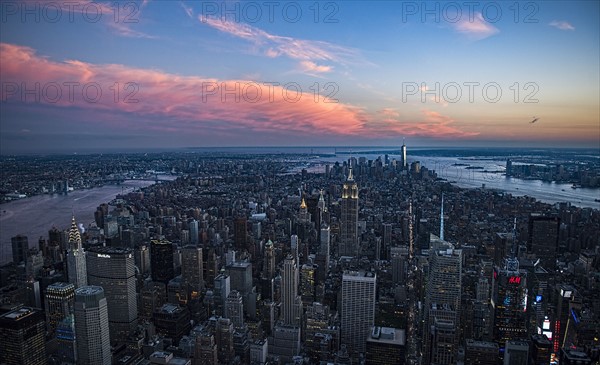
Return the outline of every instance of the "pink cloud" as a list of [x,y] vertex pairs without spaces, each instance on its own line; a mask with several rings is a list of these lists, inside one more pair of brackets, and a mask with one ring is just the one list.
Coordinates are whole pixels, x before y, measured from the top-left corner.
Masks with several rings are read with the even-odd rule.
[[311,61],[305,60],[300,62],[301,69],[306,72],[310,74],[314,74],[327,73],[333,70],[333,66],[319,65]]
[[[80,13],[92,19],[97,16],[99,20],[98,23],[104,24],[111,32],[120,36],[132,38],[143,38],[152,39],[157,38],[132,28],[139,23],[139,19],[142,9],[148,4],[149,0],[144,0],[139,6],[136,2],[120,3],[102,2],[94,0],[78,0],[76,1],[65,1],[51,2],[52,6],[60,8],[63,14]],[[121,6],[119,13],[120,20],[115,22],[115,6]],[[21,1],[32,3],[39,5],[39,0],[23,0]]]
[[557,20],[550,22],[549,25],[561,30],[572,31],[576,28],[569,23],[565,21],[555,21]]
[[[0,43],[0,52],[3,84],[17,85],[19,90],[13,93],[4,86],[0,100],[34,102],[62,107],[69,107],[131,113],[138,122],[145,116],[158,116],[178,122],[179,130],[185,132],[208,126],[218,128],[225,126],[241,127],[256,131],[273,131],[298,132],[310,135],[329,133],[339,135],[359,134],[363,126],[365,117],[360,109],[347,104],[315,102],[312,92],[307,89],[300,95],[292,89],[285,89],[281,86],[264,84],[247,80],[223,80],[170,74],[155,70],[132,68],[116,64],[97,65],[75,60],[56,62],[37,55],[33,49],[16,45]],[[36,83],[40,83],[39,102],[32,96],[28,97],[19,92],[22,82],[32,89]],[[83,96],[83,85],[98,84],[88,89],[89,99],[96,99],[96,88],[100,88],[103,95],[92,103]],[[79,83],[71,101],[66,83]],[[47,85],[57,85],[64,95],[54,100],[56,87]],[[118,83],[119,96],[115,96],[115,83]],[[123,102],[128,96],[138,102]],[[235,90],[234,94],[226,95],[225,90]],[[132,82],[129,89],[124,89],[128,82]]]
[[353,49],[322,41],[305,40],[271,34],[261,29],[246,24],[200,15],[198,18],[200,22],[220,31],[248,41],[261,48],[263,53],[267,56],[273,58],[281,56],[285,56],[292,59],[315,62],[316,61],[327,61],[343,64],[347,63],[360,62],[360,57],[357,51]]
[[[237,132],[238,137],[255,131],[283,135],[381,138],[398,136],[421,136],[437,138],[462,138],[477,135],[459,129],[450,117],[431,111],[422,111],[422,118],[415,121],[402,120],[399,111],[390,107],[371,114],[351,104],[326,102],[321,94],[317,103],[307,86],[301,95],[290,88],[246,80],[221,80],[213,78],[177,75],[155,70],[136,68],[113,64],[93,64],[77,60],[55,61],[38,55],[32,48],[0,42],[0,62],[2,66],[2,85],[0,100],[9,105],[28,105],[35,103],[49,107],[77,109],[110,126],[125,130],[177,132],[192,135],[203,133],[219,135]],[[30,91],[37,84],[37,95],[25,95],[21,89],[24,84]],[[56,89],[62,90],[62,96],[57,97]],[[67,85],[73,85],[73,93]],[[95,94],[98,88],[102,94]]]
[[479,40],[484,39],[493,35],[499,33],[499,30],[490,23],[486,21],[480,12],[476,12],[473,18],[465,17],[461,18],[458,22],[454,23],[453,26],[457,32],[467,35],[470,39]]
[[379,112],[381,118],[375,122],[370,124],[370,128],[372,131],[372,135],[384,137],[394,134],[405,136],[421,137],[442,139],[451,138],[466,138],[478,135],[478,133],[463,131],[454,125],[455,121],[450,117],[434,111],[426,110],[422,110],[420,119],[412,121],[400,120],[400,115],[396,111],[389,109],[385,109]]

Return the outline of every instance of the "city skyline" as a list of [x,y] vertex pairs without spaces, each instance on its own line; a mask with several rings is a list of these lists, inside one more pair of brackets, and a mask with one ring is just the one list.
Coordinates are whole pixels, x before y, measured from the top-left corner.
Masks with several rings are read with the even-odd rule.
[[124,149],[239,146],[396,146],[405,137],[411,146],[596,147],[599,141],[598,2],[533,2],[509,4],[497,2],[468,3],[370,2],[368,7],[361,2],[273,3],[273,8],[257,2],[174,2],[143,1],[123,3],[81,1],[71,5],[30,1],[3,3],[0,38],[2,69],[2,113],[1,154],[104,151]]

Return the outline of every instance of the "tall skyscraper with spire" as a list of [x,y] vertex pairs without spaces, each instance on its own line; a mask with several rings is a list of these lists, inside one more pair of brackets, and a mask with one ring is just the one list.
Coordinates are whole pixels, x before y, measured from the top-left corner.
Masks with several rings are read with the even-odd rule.
[[460,312],[462,281],[462,251],[454,249],[452,245],[444,241],[440,241],[438,247],[430,251],[430,268],[427,283],[424,314],[423,347],[424,363],[446,364],[456,362],[455,356],[458,348],[460,333]]
[[403,140],[403,144],[401,148],[401,163],[402,169],[406,169],[407,167],[407,154],[406,147],[404,139]]
[[75,220],[75,217],[73,216],[70,230],[69,231],[68,247],[67,252],[67,262],[68,280],[77,288],[88,285],[87,284],[86,254],[82,246],[82,241],[80,233]]
[[343,185],[341,204],[340,233],[340,237],[339,256],[358,256],[358,187],[353,177],[352,168],[350,168],[348,177],[346,181]]
[[308,208],[304,198],[302,195],[299,211],[299,221],[302,223],[308,223],[310,220],[310,216],[308,212]]

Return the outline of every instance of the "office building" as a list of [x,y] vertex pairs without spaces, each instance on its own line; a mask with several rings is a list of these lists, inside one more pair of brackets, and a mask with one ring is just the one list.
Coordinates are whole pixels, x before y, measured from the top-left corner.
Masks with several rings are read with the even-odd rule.
[[236,250],[241,252],[247,248],[247,219],[244,217],[237,217],[234,221],[234,246]]
[[191,328],[190,319],[190,311],[185,307],[181,307],[175,304],[168,303],[163,305],[160,309],[156,310],[153,315],[153,321],[157,332],[168,338],[172,339],[174,344],[177,345],[183,336],[188,334]]
[[231,290],[235,290],[239,291],[242,297],[244,305],[244,309],[248,311],[250,307],[248,302],[250,293],[252,292],[253,285],[252,276],[252,264],[249,262],[234,262],[226,268],[226,270],[230,277]]
[[372,365],[383,365],[392,364],[401,365],[405,363],[405,350],[406,340],[405,331],[400,329],[385,327],[371,327],[369,335],[366,341],[366,363]]
[[112,362],[112,357],[110,345],[110,334],[109,329],[107,300],[105,297],[103,288],[98,286],[87,286],[76,289],[75,294],[75,308],[74,313],[78,363],[93,365],[110,365]]
[[29,249],[28,241],[28,237],[24,235],[17,235],[11,238],[12,250],[13,261],[16,265],[22,262],[25,262],[27,257],[27,253]]
[[196,293],[196,296],[200,294],[204,286],[203,271],[203,265],[202,248],[190,245],[184,247],[182,250],[182,255],[181,274],[182,278],[190,287],[192,294]]
[[349,174],[346,181],[343,185],[341,204],[340,233],[339,256],[358,256],[359,251],[358,236],[358,212],[359,208],[358,203],[358,187],[353,177],[352,168],[349,169]]
[[194,356],[193,365],[219,365],[217,353],[217,345],[215,339],[213,335],[207,332],[203,332],[197,335],[195,344],[194,349]]
[[506,342],[510,340],[528,340],[527,329],[526,311],[527,299],[526,272],[519,269],[519,262],[515,259],[507,259],[504,268],[495,267],[493,272],[492,285],[492,295],[491,302],[494,322],[493,329],[493,340],[498,343],[501,351],[504,347]]
[[70,283],[74,284],[75,288],[88,285],[87,284],[86,255],[84,249],[83,251],[81,236],[75,221],[73,216],[68,238],[67,261],[68,278]]
[[529,344],[525,341],[514,341],[506,341],[505,346],[503,365],[529,365]]
[[591,365],[592,361],[588,355],[582,349],[578,348],[571,348],[563,347],[560,351],[559,361],[560,365]]
[[543,267],[552,273],[556,268],[556,260],[559,247],[559,240],[560,218],[556,217],[545,216],[538,214],[531,214],[529,218],[528,232],[527,251],[540,259]]
[[244,321],[243,302],[242,298],[240,294],[237,290],[231,290],[227,298],[225,306],[224,317],[230,319],[235,329],[241,329],[244,325]]
[[213,295],[214,301],[215,311],[217,315],[223,315],[224,313],[226,300],[229,295],[231,288],[230,279],[230,275],[220,274],[215,278],[214,283]]
[[250,344],[250,360],[251,364],[262,365],[266,364],[268,353],[268,341],[265,339],[259,339],[254,341],[254,342]]
[[269,337],[268,342],[269,355],[279,357],[280,361],[286,364],[291,362],[293,357],[298,355],[300,352],[300,339],[301,332],[299,327],[285,325],[280,321],[274,328],[272,337]]
[[0,315],[0,363],[8,365],[20,365],[24,364],[39,365],[43,365],[47,364],[45,334],[46,330],[43,312],[33,308],[27,307],[21,307]]
[[74,285],[70,283],[58,282],[47,286],[45,294],[45,307],[48,336],[53,339],[58,323],[71,314],[73,314],[75,291]]
[[312,304],[315,300],[316,277],[316,273],[317,267],[312,264],[303,264],[300,273],[300,292],[302,303],[306,306]]
[[234,329],[233,324],[230,319],[224,318],[219,318],[216,323],[215,335],[217,346],[217,352],[218,360],[220,364],[228,364],[233,360],[235,356],[233,340]]
[[281,310],[283,323],[288,326],[299,327],[302,307],[301,306],[301,299],[298,293],[299,273],[297,264],[294,258],[289,256],[284,260],[281,287]]
[[152,280],[165,283],[166,284],[175,277],[174,258],[174,249],[173,245],[170,241],[162,240],[151,240],[151,266]]
[[465,342],[465,358],[464,365],[498,365],[498,358],[499,348],[497,343],[493,342],[483,341],[479,341],[471,339],[467,339]]
[[76,364],[77,358],[77,348],[75,326],[75,320],[74,313],[70,314],[58,323],[56,329],[56,351],[55,355],[62,364]]
[[189,225],[189,229],[190,243],[193,245],[198,245],[199,241],[199,228],[198,223],[199,222],[194,219],[193,219],[188,223]]
[[369,272],[346,271],[343,275],[342,279],[341,298],[341,342],[349,347],[348,348],[356,352],[365,352],[366,340],[374,323],[376,287],[376,274]]
[[548,337],[542,334],[536,334],[531,336],[531,365],[545,365],[550,363],[551,359],[551,355],[553,351],[553,346],[552,341],[549,340]]
[[124,341],[137,328],[138,310],[137,303],[135,269],[133,254],[130,249],[107,247],[99,247],[88,250],[87,256],[88,284],[96,286],[101,286],[108,305],[108,314],[110,333],[111,341]]
[[440,239],[435,242],[436,249],[432,249],[430,255],[430,266],[426,289],[423,337],[423,353],[426,361],[443,361],[453,362],[458,348],[460,333],[460,313],[462,282],[462,251],[455,249],[448,243]]

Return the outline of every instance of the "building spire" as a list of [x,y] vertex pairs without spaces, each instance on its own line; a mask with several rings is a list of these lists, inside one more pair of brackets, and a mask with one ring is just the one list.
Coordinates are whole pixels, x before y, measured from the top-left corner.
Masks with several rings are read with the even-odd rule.
[[304,197],[302,197],[300,207],[302,209],[306,209],[307,207]]
[[512,257],[512,258],[516,258],[517,254],[516,239],[517,221],[517,220],[516,216],[514,219],[512,236],[513,242],[511,251]]
[[440,234],[439,236],[442,241],[444,240],[444,195],[442,191],[441,207],[440,220]]
[[76,223],[74,215],[72,217],[71,227],[69,231],[69,240],[70,248],[73,249],[77,250],[77,249],[81,248],[81,244],[82,242],[80,233]]
[[349,167],[349,174],[347,180],[348,181],[354,181],[352,169],[352,167]]

